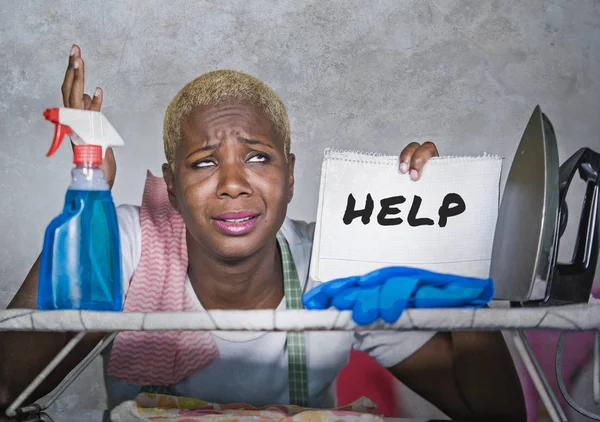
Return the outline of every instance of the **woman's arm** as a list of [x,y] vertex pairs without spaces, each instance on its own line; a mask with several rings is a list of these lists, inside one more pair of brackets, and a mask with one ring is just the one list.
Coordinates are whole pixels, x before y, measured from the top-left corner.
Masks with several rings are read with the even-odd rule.
[[452,418],[466,420],[514,421],[526,421],[525,401],[519,377],[501,332],[494,332],[472,331],[474,332],[440,332],[410,357],[389,369],[401,382],[426,399]]
[[[501,332],[472,332],[454,332],[438,333],[427,343],[411,356],[400,363],[389,369],[400,381],[432,403],[452,418],[461,419],[526,421],[525,401],[519,377]],[[426,142],[425,144],[412,143],[405,147],[400,155],[400,170],[405,173],[409,172],[413,180],[419,179],[425,165],[431,157],[439,156],[436,144]]]

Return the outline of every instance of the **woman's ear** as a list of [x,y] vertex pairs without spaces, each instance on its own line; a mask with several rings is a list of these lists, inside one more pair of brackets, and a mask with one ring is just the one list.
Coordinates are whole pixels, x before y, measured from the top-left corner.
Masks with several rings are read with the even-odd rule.
[[174,182],[174,174],[171,165],[164,163],[162,166],[163,178],[167,186],[168,197],[170,202],[175,209],[179,210],[177,200],[175,187]]
[[294,192],[294,175],[295,159],[295,155],[291,153],[289,154],[288,155],[288,204],[292,201]]

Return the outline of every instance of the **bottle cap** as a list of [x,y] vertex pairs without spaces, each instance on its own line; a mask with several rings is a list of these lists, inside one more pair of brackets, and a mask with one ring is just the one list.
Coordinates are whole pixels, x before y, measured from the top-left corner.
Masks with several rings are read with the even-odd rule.
[[102,147],[98,145],[82,145],[74,145],[74,164],[91,164],[102,165]]

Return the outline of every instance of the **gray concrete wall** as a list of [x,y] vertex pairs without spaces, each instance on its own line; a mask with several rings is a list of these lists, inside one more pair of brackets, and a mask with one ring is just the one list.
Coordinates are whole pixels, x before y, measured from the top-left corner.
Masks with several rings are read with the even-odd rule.
[[[69,177],[71,150],[65,147],[50,159],[44,157],[52,136],[52,127],[40,116],[44,108],[61,105],[60,86],[72,42],[82,46],[89,93],[98,85],[105,90],[104,112],[128,143],[116,153],[119,168],[114,194],[117,203],[139,203],[146,169],[159,174],[163,158],[161,134],[163,112],[170,99],[187,82],[203,72],[219,68],[233,68],[253,74],[274,87],[290,109],[293,149],[297,156],[297,191],[289,215],[311,221],[315,214],[322,151],[326,146],[395,153],[410,141],[435,141],[442,154],[499,154],[505,157],[505,175],[533,106],[539,103],[554,123],[558,136],[561,162],[583,145],[600,150],[600,3],[594,0],[560,1],[340,1],[146,1],[65,1],[3,0],[0,18],[0,217],[0,308],[7,305],[39,252],[46,224],[60,211]],[[92,409],[102,406],[103,396],[98,365],[87,371],[57,406],[65,418],[74,407]]]

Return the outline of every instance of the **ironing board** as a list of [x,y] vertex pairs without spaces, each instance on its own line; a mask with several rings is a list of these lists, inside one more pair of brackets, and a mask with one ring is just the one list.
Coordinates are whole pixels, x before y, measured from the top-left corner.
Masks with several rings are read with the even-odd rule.
[[600,302],[592,298],[589,304],[578,304],[553,307],[517,308],[495,307],[479,309],[454,308],[444,309],[407,309],[395,323],[385,323],[379,320],[369,325],[358,325],[352,319],[350,311],[322,310],[217,310],[201,312],[120,313],[87,311],[42,311],[27,309],[10,309],[0,311],[0,331],[72,331],[85,333],[91,331],[163,331],[167,330],[254,331],[366,331],[381,330],[404,331],[453,331],[476,330],[490,331],[524,329],[572,331],[600,331]]
[[[37,412],[46,410],[71,383],[112,341],[119,331],[205,330],[218,331],[358,331],[370,330],[407,331],[453,331],[476,330],[491,331],[506,330],[519,333],[526,329],[570,331],[600,331],[600,300],[591,298],[589,303],[550,307],[523,308],[495,307],[480,309],[407,309],[396,322],[390,324],[378,321],[366,326],[356,324],[352,319],[350,311],[325,310],[321,311],[311,310],[216,310],[201,312],[126,313],[86,311],[43,311],[27,309],[10,309],[0,311],[0,331],[73,331],[78,333],[48,365],[7,410],[7,415],[14,416],[17,409],[46,377],[89,331],[103,331],[108,333],[96,347],[42,403],[21,408],[22,412]],[[526,339],[517,337],[515,341],[532,377],[540,384],[540,394],[546,406],[552,408],[552,397],[543,389],[544,377],[535,367],[535,358],[527,346]],[[560,417],[561,411],[556,408],[557,420],[567,420]],[[46,415],[47,422],[53,420]]]

